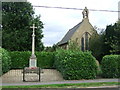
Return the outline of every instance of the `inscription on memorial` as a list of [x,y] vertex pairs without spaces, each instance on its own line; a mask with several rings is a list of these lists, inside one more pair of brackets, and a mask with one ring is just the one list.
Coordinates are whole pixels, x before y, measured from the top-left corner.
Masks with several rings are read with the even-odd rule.
[[30,59],[29,63],[30,63],[29,67],[36,67],[36,59]]

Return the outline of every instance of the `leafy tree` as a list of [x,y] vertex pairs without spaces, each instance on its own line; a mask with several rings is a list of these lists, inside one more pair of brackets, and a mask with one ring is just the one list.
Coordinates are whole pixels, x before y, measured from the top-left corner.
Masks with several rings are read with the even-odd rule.
[[120,21],[116,22],[114,25],[110,25],[106,26],[106,30],[101,33],[97,35],[94,34],[91,38],[90,41],[90,49],[95,57],[101,62],[102,58],[104,55],[115,54],[120,54]]
[[52,52],[56,51],[56,49],[60,48],[55,44],[52,46],[48,46],[43,49],[48,52]]
[[95,56],[97,60],[101,61],[101,56],[104,54],[103,49],[104,42],[103,39],[103,35],[93,34],[90,39],[89,45],[90,49],[90,51],[92,51],[93,56]]
[[35,31],[36,36],[35,39],[35,44],[36,50],[43,50],[43,42],[42,44],[41,40],[43,37],[42,31],[43,25],[43,24],[40,20],[40,16],[33,17],[34,13],[33,7],[32,7],[31,3],[27,2],[3,2],[2,5],[2,23],[3,29],[2,27],[3,40],[2,44],[5,49],[13,51],[26,51],[31,50],[32,40],[32,29],[30,29],[30,25],[31,27],[34,22],[37,27],[38,27]]
[[117,22],[113,25],[108,25],[105,32],[106,33],[105,36],[105,44],[109,46],[109,52],[112,53],[116,54],[120,54],[120,21]]

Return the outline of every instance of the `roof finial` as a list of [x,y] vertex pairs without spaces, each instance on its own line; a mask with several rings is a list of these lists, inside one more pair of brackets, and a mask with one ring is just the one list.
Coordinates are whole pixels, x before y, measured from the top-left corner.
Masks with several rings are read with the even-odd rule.
[[89,18],[88,17],[89,12],[86,6],[82,13],[83,15],[83,19],[85,18]]

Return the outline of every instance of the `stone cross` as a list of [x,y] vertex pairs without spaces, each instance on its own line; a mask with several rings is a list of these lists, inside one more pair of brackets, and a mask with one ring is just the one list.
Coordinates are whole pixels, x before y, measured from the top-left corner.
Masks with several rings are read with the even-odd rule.
[[29,67],[36,67],[37,66],[36,59],[37,59],[34,52],[35,52],[35,28],[38,28],[34,26],[36,25],[34,23],[33,26],[29,27],[33,29],[32,40],[32,54],[30,58],[29,65]]

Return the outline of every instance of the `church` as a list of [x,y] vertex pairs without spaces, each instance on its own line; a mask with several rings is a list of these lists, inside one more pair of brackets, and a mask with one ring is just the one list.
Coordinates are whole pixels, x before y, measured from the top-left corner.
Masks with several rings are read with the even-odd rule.
[[82,13],[83,14],[83,18],[81,22],[80,22],[68,31],[61,41],[59,43],[58,41],[58,46],[64,49],[69,49],[70,42],[74,42],[79,46],[80,50],[85,51],[85,50],[89,50],[89,43],[90,37],[94,34],[92,33],[97,33],[95,29],[94,31],[94,29],[90,22],[89,21],[89,16],[88,18],[89,12],[87,8],[86,6]]

